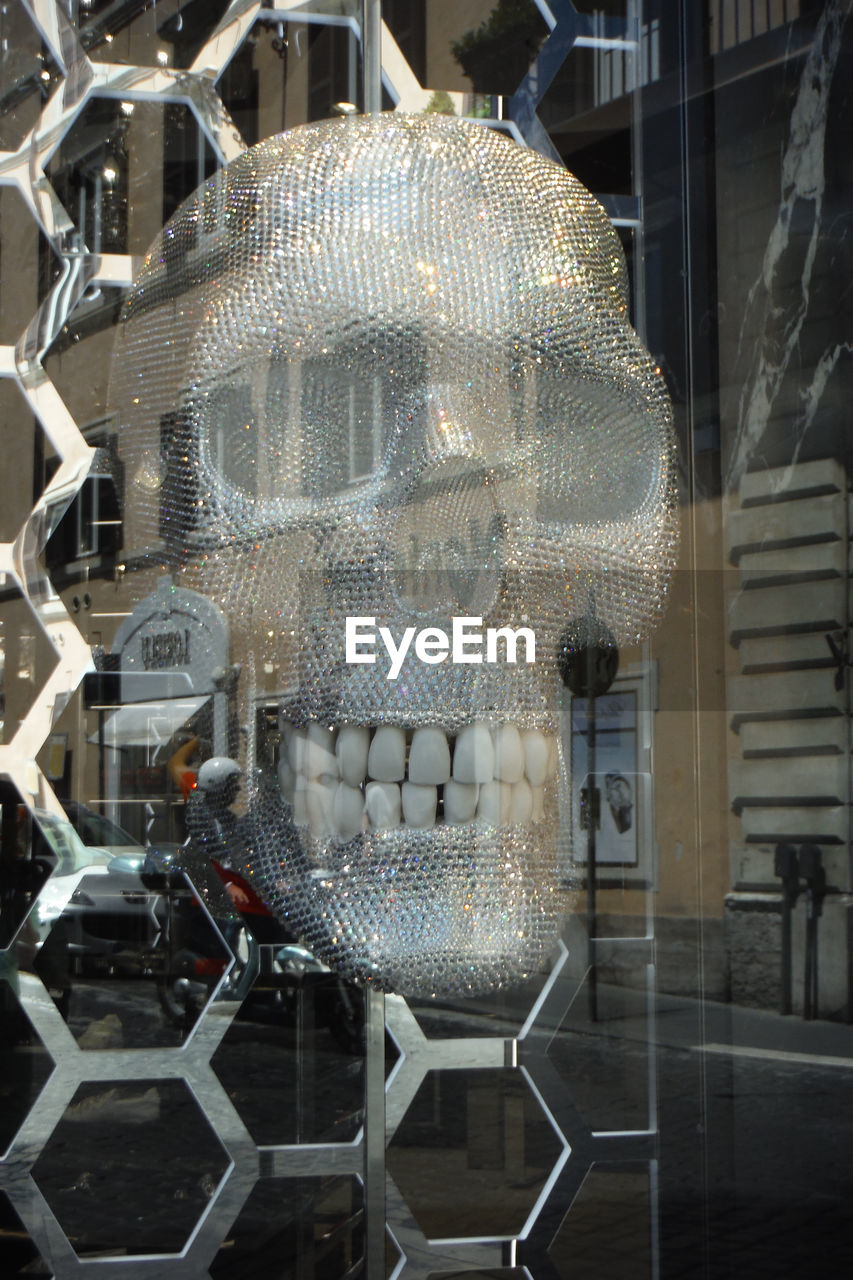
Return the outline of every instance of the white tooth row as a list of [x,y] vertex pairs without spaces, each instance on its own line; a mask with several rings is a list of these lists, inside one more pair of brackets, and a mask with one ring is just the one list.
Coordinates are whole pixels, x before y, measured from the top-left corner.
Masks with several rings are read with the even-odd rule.
[[528,824],[543,819],[545,786],[557,773],[557,738],[534,729],[522,730],[509,723],[492,728],[482,722],[461,729],[453,740],[439,728],[423,727],[410,731],[398,726],[342,726],[336,729],[314,722],[299,728],[284,723],[278,772],[281,791],[292,806],[294,823],[309,826],[316,839],[334,835],[347,841],[363,830],[403,826],[426,830],[443,821],[450,824],[478,821],[490,824]]

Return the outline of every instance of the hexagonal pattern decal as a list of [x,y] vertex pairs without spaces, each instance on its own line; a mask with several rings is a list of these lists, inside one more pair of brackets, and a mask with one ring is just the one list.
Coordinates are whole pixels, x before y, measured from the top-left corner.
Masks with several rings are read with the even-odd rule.
[[561,1280],[600,1280],[601,1275],[629,1277],[644,1280],[651,1275],[650,1186],[648,1166],[617,1165],[612,1167],[601,1165],[589,1171],[576,1197],[555,1234],[549,1250],[550,1258]]
[[510,1037],[517,1036],[545,986],[547,975],[540,972],[510,990],[501,989],[494,991],[486,1001],[477,1001],[477,1015],[472,1018],[470,1009],[466,1009],[464,1002],[453,1005],[448,1003],[410,1001],[410,1008],[427,1040],[448,1040],[471,1037],[484,1038],[499,1036]]
[[241,1280],[245,1276],[274,1277],[278,1280],[301,1280],[301,1276],[312,1276],[316,1280],[340,1280],[345,1276],[362,1274],[364,1251],[364,1222],[362,1190],[357,1180],[349,1178],[314,1178],[294,1179],[277,1177],[259,1180],[240,1214],[231,1227],[210,1269],[211,1280]]
[[60,824],[50,815],[34,816],[24,803],[19,791],[10,781],[0,779],[0,901],[0,948],[9,948],[5,955],[7,977],[31,967],[40,939],[35,902],[45,883],[54,871],[62,855],[62,832],[54,839]]
[[57,666],[58,658],[39,620],[20,590],[7,582],[2,591],[4,597],[0,627],[0,640],[6,657],[0,679],[2,683],[2,725],[0,729],[0,741],[9,744],[32,708],[50,675]]
[[179,873],[161,885],[144,871],[144,859],[133,855],[105,855],[74,842],[75,852],[84,865],[66,877],[56,874],[42,891],[38,904],[38,920],[44,935],[32,967],[45,984],[82,1050],[179,1046],[188,1037],[217,988],[234,963],[231,951],[187,878]]
[[0,969],[4,977],[0,981],[0,1017],[3,1029],[3,1037],[0,1045],[0,1157],[4,1154],[41,1093],[54,1067],[54,1063],[22,1007],[15,989],[16,979],[13,956],[7,953],[0,957]]
[[2,13],[2,26],[0,30],[0,77],[4,90],[0,120],[0,150],[16,151],[26,135],[36,124],[50,89],[55,85],[59,70],[22,5],[7,4]]
[[0,343],[13,344],[23,335],[32,316],[60,274],[61,264],[43,233],[31,218],[22,195],[16,187],[0,187],[0,223],[4,230],[4,251],[0,264],[0,289],[4,303],[0,311]]
[[[94,445],[102,445],[110,435],[107,414],[107,385],[114,333],[125,291],[95,282],[86,288],[45,352],[43,362],[45,371],[77,423],[84,429],[87,439]],[[52,569],[79,558],[63,546],[64,561],[60,562],[57,555],[49,565]],[[83,360],[90,372],[86,379],[79,378],[79,365]]]
[[388,1168],[426,1238],[510,1238],[521,1233],[543,1187],[563,1151],[563,1145],[521,1072],[516,1070],[430,1071],[388,1148]]
[[272,955],[269,969],[259,974],[210,1062],[251,1136],[258,1144],[281,1144],[354,1141],[362,1124],[363,1086],[362,991],[344,985],[330,973],[298,973],[283,953],[280,961]]
[[6,1194],[0,1190],[0,1264],[6,1277],[31,1276],[50,1277],[51,1270],[44,1261]]
[[141,66],[187,68],[191,66],[205,42],[213,33],[229,5],[230,0],[192,0],[184,4],[159,4],[153,12],[149,8],[116,10],[112,7],[97,6],[88,14],[82,11],[78,20],[82,44],[93,62],[118,63]]
[[587,974],[548,1049],[548,1055],[581,1115],[592,1130],[645,1130],[650,1123],[648,1084],[650,1043],[646,991],[598,980],[594,1010],[590,1002],[590,979]]
[[483,22],[470,24],[466,15],[459,14],[457,29],[448,33],[453,60],[474,93],[485,95],[511,95],[518,87],[548,35],[548,28],[538,7],[530,0],[526,3],[498,4],[485,14]]
[[[350,26],[304,25],[295,14],[292,22],[261,14],[246,36],[217,83],[217,91],[247,145],[252,145],[271,132],[277,132],[310,119],[322,119],[332,115],[335,103],[360,101],[359,76],[352,71],[360,66],[360,50],[356,34]],[[304,78],[315,83],[309,91],[307,107],[293,87]]]
[[[144,253],[159,228],[159,217],[170,214],[216,167],[212,147],[193,112],[183,103],[121,101],[111,97],[92,97],[77,117],[47,166],[46,175],[75,228],[80,243],[94,253]],[[148,180],[131,159],[156,136],[163,153],[164,184],[168,203],[154,214],[133,183]]]
[[92,1259],[113,1254],[179,1253],[211,1200],[228,1168],[229,1160],[184,1081],[149,1079],[92,1082],[80,1085],[33,1168],[33,1177],[80,1258]]
[[495,1269],[472,1271],[451,1271],[431,1272],[426,1280],[528,1280],[530,1273],[519,1268],[499,1268]]
[[[37,444],[43,449],[43,436],[31,409],[16,385],[11,379],[2,379],[0,383],[0,428],[10,454],[9,461],[18,466],[29,465]],[[30,513],[32,505],[32,495],[25,486],[9,486],[0,515],[0,540],[10,542],[16,537]],[[27,324],[25,316],[21,329],[16,331],[16,324],[8,324],[7,337],[13,342]],[[12,188],[0,188],[0,202],[4,196]],[[6,608],[4,601],[3,614],[4,628]],[[8,679],[10,673],[6,673],[4,664],[4,678]]]

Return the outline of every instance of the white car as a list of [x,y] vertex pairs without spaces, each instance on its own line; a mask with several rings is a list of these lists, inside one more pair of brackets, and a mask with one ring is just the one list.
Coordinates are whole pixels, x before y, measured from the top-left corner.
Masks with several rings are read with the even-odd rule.
[[131,964],[152,947],[160,930],[154,910],[158,896],[146,889],[139,875],[146,852],[141,846],[86,846],[71,824],[45,811],[35,811],[40,837],[40,856],[47,860],[56,859],[53,872],[40,891],[32,920],[42,941],[52,932],[54,945],[60,944],[70,959],[87,958],[116,959],[123,954]]

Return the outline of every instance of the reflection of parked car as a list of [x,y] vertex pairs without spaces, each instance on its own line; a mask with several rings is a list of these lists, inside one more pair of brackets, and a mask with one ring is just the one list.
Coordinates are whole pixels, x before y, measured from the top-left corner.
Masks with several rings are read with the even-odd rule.
[[74,801],[64,801],[63,806],[69,821],[86,848],[103,850],[112,855],[121,855],[125,857],[138,857],[143,861],[146,849],[125,830],[116,823],[86,806]]
[[[132,845],[138,854],[115,856],[102,846],[87,847],[70,824],[45,811],[36,811],[42,857],[54,861],[53,873],[39,894],[36,921],[40,937],[53,934],[53,951],[59,943],[69,958],[97,957],[116,960],[122,952],[135,963],[154,944],[158,930],[154,909],[157,897],[145,888],[138,873],[146,854],[140,845]],[[113,834],[122,830],[112,824]]]

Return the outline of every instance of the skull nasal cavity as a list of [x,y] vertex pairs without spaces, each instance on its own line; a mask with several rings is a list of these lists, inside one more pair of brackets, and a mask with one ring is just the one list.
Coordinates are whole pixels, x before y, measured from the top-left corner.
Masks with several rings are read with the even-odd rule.
[[503,560],[502,549],[505,520],[494,475],[479,459],[450,458],[423,469],[394,512],[390,544],[390,562],[395,592],[402,605],[420,614],[463,614],[486,615],[496,600]]

